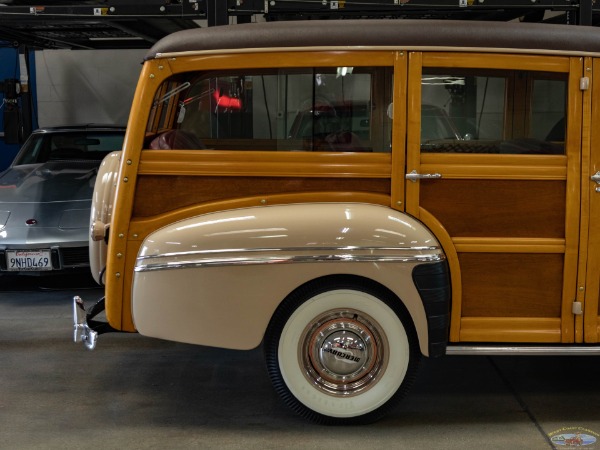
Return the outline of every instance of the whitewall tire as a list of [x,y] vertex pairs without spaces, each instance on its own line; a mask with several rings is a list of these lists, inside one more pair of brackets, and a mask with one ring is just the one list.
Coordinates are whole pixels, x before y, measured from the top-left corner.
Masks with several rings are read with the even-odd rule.
[[414,379],[420,355],[414,330],[408,315],[398,299],[386,290],[365,280],[336,277],[303,287],[292,294],[284,301],[275,314],[265,336],[265,353],[269,374],[276,390],[286,404],[301,415],[318,423],[333,424],[368,423],[378,419],[400,400]]

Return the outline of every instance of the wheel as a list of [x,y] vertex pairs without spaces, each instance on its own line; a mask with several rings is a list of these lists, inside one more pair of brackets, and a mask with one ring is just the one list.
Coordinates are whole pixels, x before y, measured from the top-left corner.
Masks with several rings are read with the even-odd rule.
[[408,314],[397,298],[379,286],[351,281],[336,281],[307,285],[291,294],[276,311],[265,335],[265,354],[268,372],[276,391],[286,404],[303,417],[321,424],[358,424],[373,422],[388,412],[404,395],[414,380],[420,356],[416,335]]

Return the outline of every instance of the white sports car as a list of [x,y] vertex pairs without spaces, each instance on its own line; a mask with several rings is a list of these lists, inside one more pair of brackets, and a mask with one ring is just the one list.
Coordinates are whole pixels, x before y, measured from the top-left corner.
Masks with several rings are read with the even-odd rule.
[[0,272],[21,273],[35,273],[89,267],[88,244],[90,207],[96,175],[101,161],[109,152],[121,149],[125,132],[125,127],[109,126],[73,126],[40,129],[33,132],[24,144],[9,168],[0,174]]

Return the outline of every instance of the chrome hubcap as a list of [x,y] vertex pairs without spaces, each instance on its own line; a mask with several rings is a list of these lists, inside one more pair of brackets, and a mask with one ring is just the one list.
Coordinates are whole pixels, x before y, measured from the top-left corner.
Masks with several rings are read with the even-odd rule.
[[379,326],[373,319],[361,312],[350,310],[333,310],[316,317],[311,325],[306,328],[300,341],[300,357],[307,379],[318,389],[335,396],[350,396],[367,389],[375,383],[385,368],[387,342],[384,341],[384,335]]

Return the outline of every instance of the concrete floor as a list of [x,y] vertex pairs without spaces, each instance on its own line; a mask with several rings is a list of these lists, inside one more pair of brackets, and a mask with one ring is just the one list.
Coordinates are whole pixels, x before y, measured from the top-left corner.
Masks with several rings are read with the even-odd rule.
[[72,342],[71,298],[77,293],[90,302],[101,294],[86,277],[75,278],[15,280],[0,276],[0,449],[189,449],[350,449],[483,449],[487,450],[567,448],[552,444],[552,437],[565,436],[578,431],[598,441],[580,448],[600,449],[600,359],[591,357],[450,357],[424,361],[415,387],[395,412],[376,424],[359,427],[318,427],[297,417],[280,403],[271,387],[263,364],[261,348],[250,352],[229,351],[167,342],[128,334],[101,335],[97,349],[91,352]]

